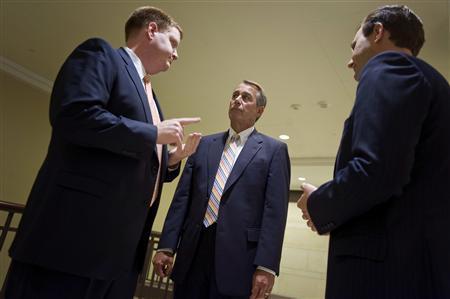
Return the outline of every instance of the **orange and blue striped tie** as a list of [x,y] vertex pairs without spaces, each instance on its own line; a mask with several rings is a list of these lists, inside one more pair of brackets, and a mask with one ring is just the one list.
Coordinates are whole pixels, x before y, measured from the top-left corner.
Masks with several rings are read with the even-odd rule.
[[215,179],[211,194],[209,199],[207,208],[203,222],[204,226],[208,227],[217,221],[221,197],[223,192],[224,187],[233,167],[236,158],[237,152],[238,147],[240,143],[240,136],[236,134],[230,138],[230,142],[226,145],[222,154],[218,170]]

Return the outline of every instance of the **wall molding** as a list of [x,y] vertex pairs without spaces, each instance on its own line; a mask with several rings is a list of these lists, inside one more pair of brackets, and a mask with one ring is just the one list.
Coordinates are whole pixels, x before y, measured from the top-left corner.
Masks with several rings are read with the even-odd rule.
[[45,78],[22,66],[5,57],[0,55],[0,69],[5,72],[16,78],[37,88],[50,94],[53,86],[53,82]]

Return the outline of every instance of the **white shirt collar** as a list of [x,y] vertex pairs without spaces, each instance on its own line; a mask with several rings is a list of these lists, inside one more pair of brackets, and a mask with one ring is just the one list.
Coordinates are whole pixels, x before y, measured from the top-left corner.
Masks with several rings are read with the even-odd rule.
[[228,143],[230,139],[234,134],[238,134],[240,136],[241,144],[242,145],[244,145],[251,134],[255,129],[255,127],[253,126],[239,133],[237,133],[231,128],[229,128],[229,132],[228,136],[227,141]]
[[143,79],[146,74],[145,68],[144,67],[139,57],[135,54],[133,50],[127,47],[124,47],[125,51],[127,52],[131,59],[141,79],[143,80]]

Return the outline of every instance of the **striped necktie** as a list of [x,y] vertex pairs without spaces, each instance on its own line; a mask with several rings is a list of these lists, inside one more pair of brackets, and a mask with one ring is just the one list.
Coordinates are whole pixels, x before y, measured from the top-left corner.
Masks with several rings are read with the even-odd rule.
[[[156,104],[156,103],[153,97],[152,89],[149,75],[146,75],[143,79],[145,85],[145,89],[147,96],[150,109],[152,118],[153,125],[157,125],[161,122],[158,110]],[[156,144],[158,160],[159,162],[159,166],[156,180],[154,190],[153,189],[150,205],[151,206],[156,199],[158,194],[159,188],[158,190],[159,185],[161,168],[162,150],[162,145],[160,144]]]
[[227,143],[222,154],[218,170],[216,175],[211,194],[209,199],[207,208],[203,222],[204,226],[208,227],[217,221],[221,197],[223,192],[224,187],[235,162],[237,153],[238,146],[240,145],[240,136],[236,134],[230,138],[229,144]]

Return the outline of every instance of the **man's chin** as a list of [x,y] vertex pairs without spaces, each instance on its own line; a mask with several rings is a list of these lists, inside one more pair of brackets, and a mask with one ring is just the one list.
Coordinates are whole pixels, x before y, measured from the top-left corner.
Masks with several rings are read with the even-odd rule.
[[236,108],[231,108],[230,110],[229,108],[229,112],[228,114],[230,119],[238,119],[239,117],[239,110]]
[[157,72],[163,72],[167,71],[170,67],[171,66],[170,63],[165,64],[167,65],[162,66],[160,70]]

